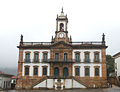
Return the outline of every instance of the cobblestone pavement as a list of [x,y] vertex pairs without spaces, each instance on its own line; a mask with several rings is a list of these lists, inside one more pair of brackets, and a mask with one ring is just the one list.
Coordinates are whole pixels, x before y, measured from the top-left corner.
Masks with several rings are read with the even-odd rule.
[[10,90],[0,91],[1,92],[120,92],[120,87],[114,86],[114,84],[112,88],[96,89],[83,89],[69,90],[64,90],[60,91],[52,90]]

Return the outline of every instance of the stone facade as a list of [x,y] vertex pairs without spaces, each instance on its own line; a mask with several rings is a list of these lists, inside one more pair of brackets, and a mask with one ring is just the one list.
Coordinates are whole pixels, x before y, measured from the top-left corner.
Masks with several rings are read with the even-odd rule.
[[67,16],[65,16],[63,11],[62,9],[61,15],[57,16],[56,23],[56,28],[55,37],[52,37],[52,41],[50,42],[23,42],[23,36],[21,36],[21,39],[19,47],[18,45],[19,51],[18,72],[18,79],[16,87],[18,89],[23,89],[21,88],[28,89],[43,89],[41,88],[50,89],[63,89],[82,88],[86,88],[103,87],[107,87],[106,64],[106,50],[107,46],[105,44],[105,37],[104,33],[101,42],[72,42],[72,37],[70,36],[69,38],[67,28],[68,20]]

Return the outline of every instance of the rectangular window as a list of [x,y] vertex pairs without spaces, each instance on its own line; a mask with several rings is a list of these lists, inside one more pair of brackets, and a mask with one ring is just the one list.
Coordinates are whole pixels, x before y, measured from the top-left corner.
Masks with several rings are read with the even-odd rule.
[[67,61],[67,53],[64,53],[64,61]]
[[79,76],[79,68],[75,68],[75,76]]
[[85,68],[85,76],[89,76],[89,68]]
[[25,75],[29,75],[29,67],[25,67]]
[[26,62],[30,62],[30,53],[26,53]]
[[43,67],[43,75],[47,75],[47,67]]
[[55,60],[58,61],[59,59],[59,53],[55,53]]
[[80,61],[80,57],[79,53],[76,53],[75,56],[75,61],[78,62]]
[[99,68],[95,68],[95,76],[99,76]]
[[95,62],[99,62],[99,54],[97,53],[95,53]]
[[34,75],[38,75],[38,67],[34,67]]
[[43,53],[43,61],[47,61],[47,53]]
[[38,57],[39,59],[39,54],[37,53],[35,53],[35,60],[33,61],[38,62],[39,62]]
[[87,62],[88,64],[89,60],[89,53],[85,53],[85,62]]

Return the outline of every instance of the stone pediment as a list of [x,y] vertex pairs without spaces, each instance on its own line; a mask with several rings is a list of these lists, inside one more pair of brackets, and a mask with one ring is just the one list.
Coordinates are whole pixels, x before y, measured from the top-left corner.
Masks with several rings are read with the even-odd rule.
[[72,49],[72,45],[69,44],[64,42],[65,41],[62,41],[55,43],[50,46],[50,48],[57,49]]

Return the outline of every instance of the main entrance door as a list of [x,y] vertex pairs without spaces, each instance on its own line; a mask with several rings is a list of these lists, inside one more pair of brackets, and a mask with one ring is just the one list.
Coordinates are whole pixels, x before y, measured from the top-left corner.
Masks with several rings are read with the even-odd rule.
[[69,73],[68,75],[68,68],[66,66],[63,70],[63,77],[68,77]]
[[57,77],[59,76],[59,69],[60,68],[56,67],[54,69],[54,76]]

